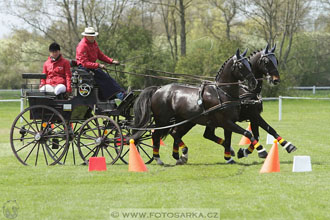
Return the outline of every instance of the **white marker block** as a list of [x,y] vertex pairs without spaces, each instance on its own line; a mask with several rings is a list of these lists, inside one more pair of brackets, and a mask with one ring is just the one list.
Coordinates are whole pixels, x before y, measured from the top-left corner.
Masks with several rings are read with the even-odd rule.
[[310,156],[294,156],[293,167],[292,172],[308,172],[312,171],[311,163],[311,159]]
[[268,134],[267,133],[266,145],[269,144],[273,144],[275,139],[272,135]]

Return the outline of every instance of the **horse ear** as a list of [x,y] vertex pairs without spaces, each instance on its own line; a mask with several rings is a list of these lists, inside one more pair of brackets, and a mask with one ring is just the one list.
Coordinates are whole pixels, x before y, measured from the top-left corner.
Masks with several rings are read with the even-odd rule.
[[274,52],[276,48],[276,43],[272,49],[271,48],[271,53],[275,53]]
[[241,58],[240,55],[239,47],[236,52],[236,58],[239,59]]
[[265,54],[268,54],[269,45],[268,43],[265,49]]
[[245,56],[248,50],[247,48],[240,56],[242,57],[246,57]]

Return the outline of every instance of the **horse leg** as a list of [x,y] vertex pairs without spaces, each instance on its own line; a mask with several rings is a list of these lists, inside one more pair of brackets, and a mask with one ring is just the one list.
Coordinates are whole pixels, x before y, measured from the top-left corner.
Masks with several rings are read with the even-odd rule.
[[[251,129],[254,137],[259,141],[259,125],[257,120],[251,120]],[[249,147],[241,150],[241,148],[239,152],[240,152],[239,158],[243,157],[244,155],[247,156],[253,152],[254,148],[252,144],[252,142]],[[257,149],[259,158],[266,158],[268,154],[265,148],[264,149],[262,145],[258,146]],[[241,152],[244,151],[246,152]]]
[[[225,147],[224,142],[225,140],[215,135],[215,128],[213,127],[206,126],[203,136],[205,138],[212,141]],[[231,156],[235,156],[235,152],[231,146],[230,145],[230,150]],[[230,142],[229,144],[231,144]]]
[[[260,146],[260,143],[253,137],[251,132],[247,130],[245,130],[233,122],[231,121],[226,121],[228,122],[224,122],[223,125],[224,128],[236,133],[243,135],[248,138],[251,142],[251,147],[248,148],[248,151],[252,152],[254,148],[256,148]],[[245,157],[247,157],[247,152],[242,150],[241,147],[237,154],[238,158]],[[227,149],[225,146],[225,150],[230,149],[230,146],[227,146]],[[227,137],[225,135],[225,142]]]
[[[182,140],[182,137],[196,124],[192,123],[188,123],[184,125],[174,128],[174,129],[171,133],[171,135],[174,139],[173,148],[173,152],[172,154],[173,158],[177,160],[176,165],[182,165],[188,162],[188,148],[184,143]],[[179,147],[182,151],[182,155],[180,158],[179,155]]]
[[231,156],[231,151],[232,149],[230,145],[231,145],[231,141],[232,131],[225,129],[224,130],[225,140],[223,144],[224,144],[225,150],[224,155],[224,159],[225,159],[227,164],[234,164],[236,163]]
[[160,143],[160,132],[159,130],[155,130],[155,133],[154,131],[152,135],[153,145],[153,156],[156,161],[158,165],[163,165],[165,164],[161,161],[159,153]]
[[287,141],[277,134],[277,133],[261,116],[260,114],[258,119],[260,127],[264,128],[263,129],[274,137],[288,153],[290,153],[296,151],[297,149],[292,143]]

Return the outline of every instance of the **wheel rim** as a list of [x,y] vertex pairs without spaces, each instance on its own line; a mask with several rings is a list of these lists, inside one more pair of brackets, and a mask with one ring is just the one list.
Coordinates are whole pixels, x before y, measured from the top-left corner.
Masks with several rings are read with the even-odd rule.
[[105,157],[107,164],[114,164],[118,159],[122,151],[123,147],[123,138],[121,130],[117,123],[113,120],[106,116],[100,115],[91,118],[84,122],[80,130],[77,141],[77,145],[79,153],[82,159],[87,163],[88,163],[90,157]]
[[69,140],[69,133],[64,119],[58,111],[48,106],[36,105],[26,109],[17,116],[11,128],[10,137],[11,147],[17,159],[24,165],[37,165],[43,163],[47,165],[55,165],[60,161],[67,151]]

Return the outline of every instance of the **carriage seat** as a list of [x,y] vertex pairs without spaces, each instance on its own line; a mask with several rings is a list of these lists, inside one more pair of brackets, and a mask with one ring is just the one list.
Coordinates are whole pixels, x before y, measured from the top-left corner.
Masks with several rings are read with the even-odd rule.
[[26,79],[26,85],[32,85],[31,86],[31,87],[27,89],[24,89],[24,96],[31,98],[38,98],[57,99],[66,99],[63,93],[56,96],[53,92],[49,92],[39,91],[39,89],[36,89],[32,87],[39,85],[37,84],[28,84],[27,81],[27,80],[32,79],[46,79],[46,74],[40,73],[23,73],[22,76],[23,79]]
[[40,73],[23,73],[22,76],[23,79],[46,79],[46,74]]

